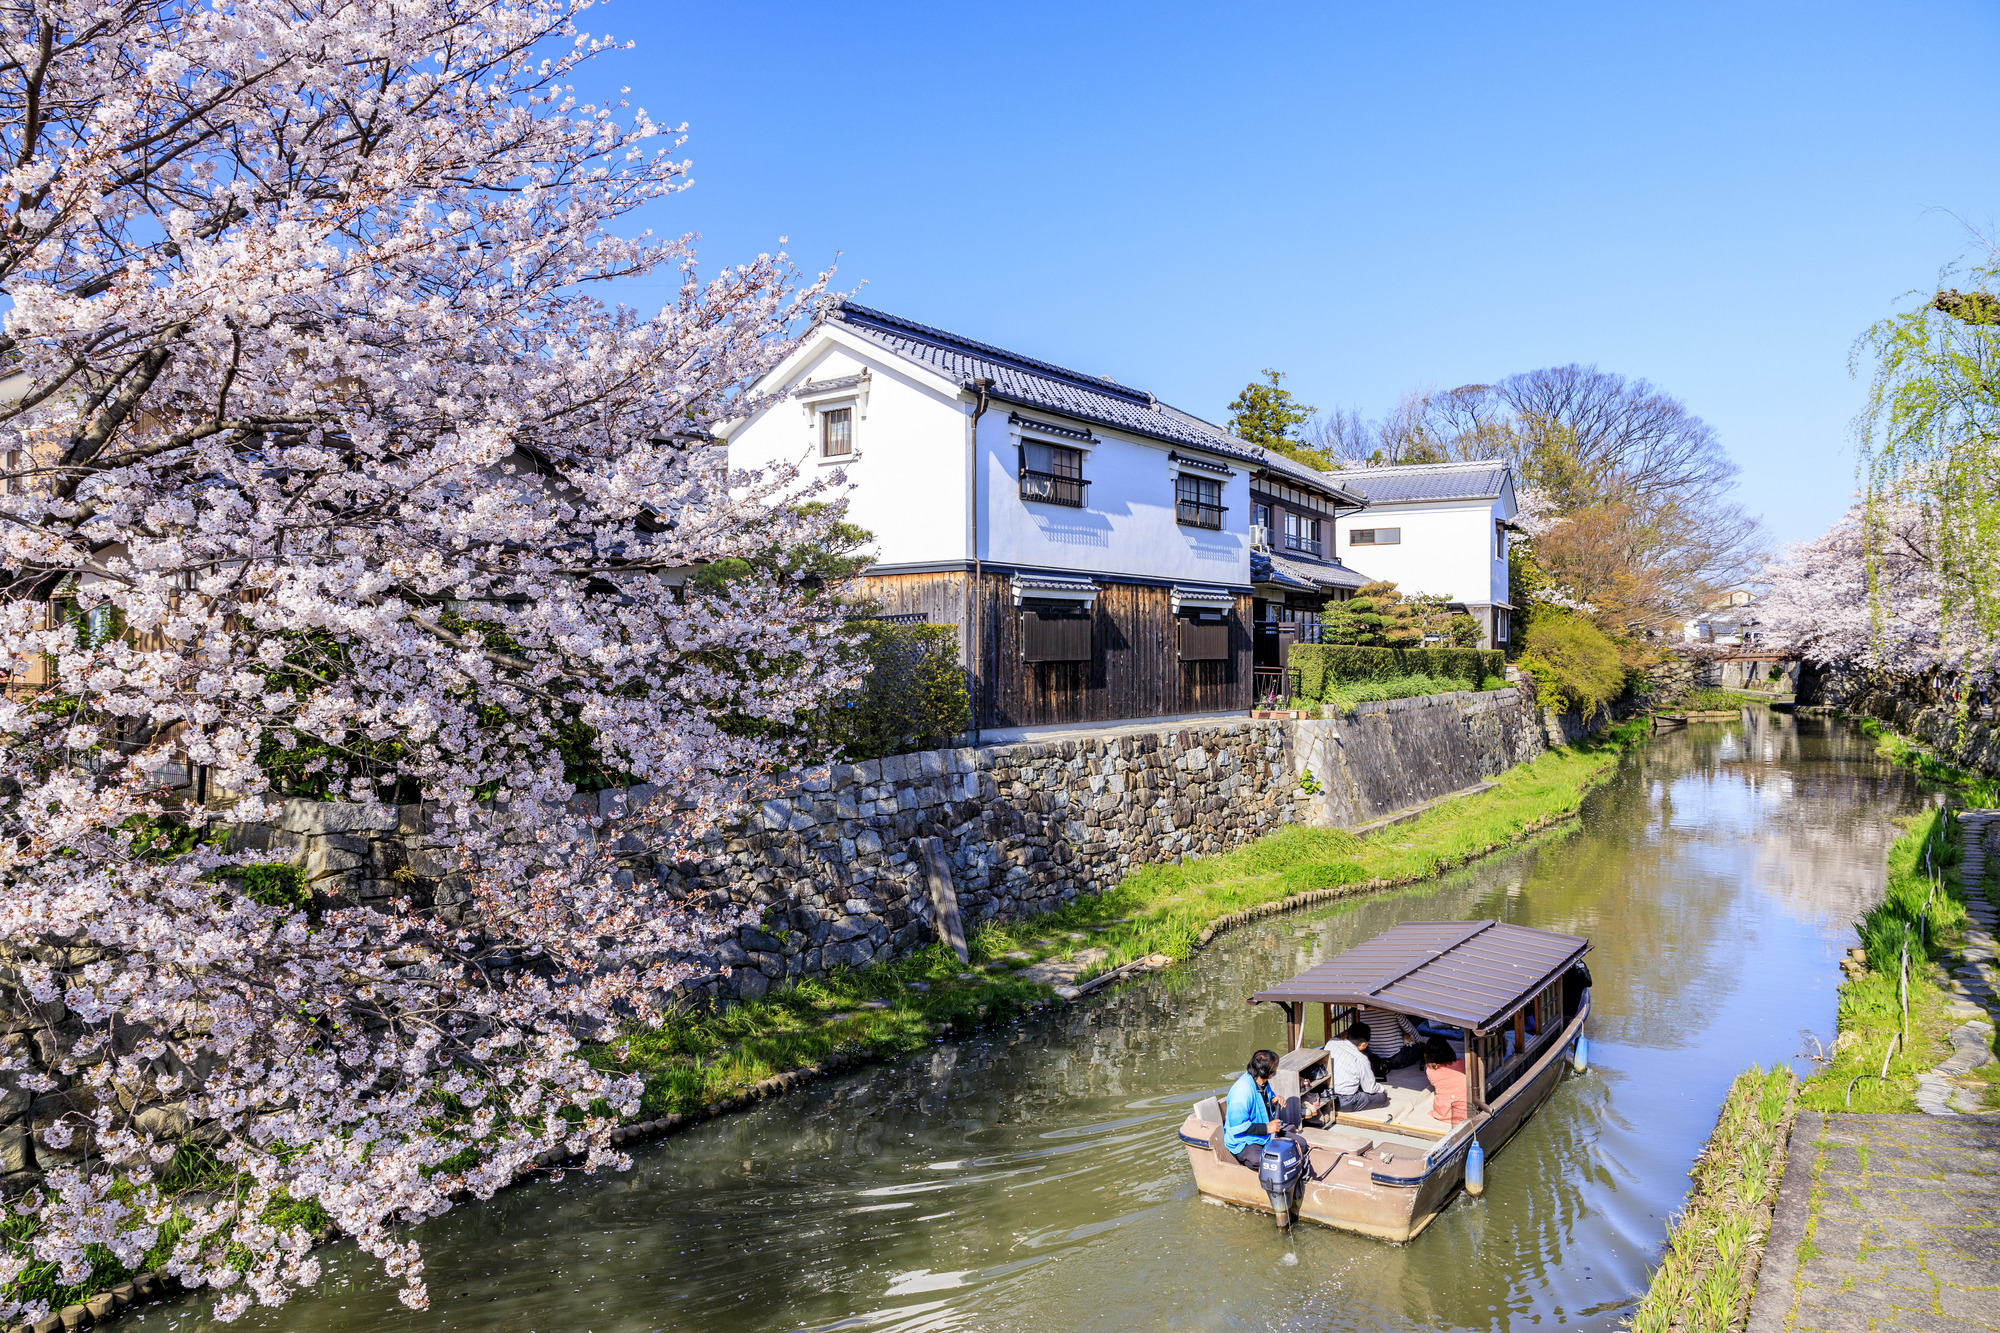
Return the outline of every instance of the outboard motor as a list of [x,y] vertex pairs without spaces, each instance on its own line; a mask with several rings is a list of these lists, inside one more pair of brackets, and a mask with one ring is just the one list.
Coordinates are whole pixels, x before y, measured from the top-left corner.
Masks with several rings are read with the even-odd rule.
[[1304,1171],[1305,1161],[1302,1145],[1292,1138],[1273,1138],[1264,1146],[1259,1172],[1260,1184],[1266,1191],[1280,1228],[1289,1228],[1294,1195]]

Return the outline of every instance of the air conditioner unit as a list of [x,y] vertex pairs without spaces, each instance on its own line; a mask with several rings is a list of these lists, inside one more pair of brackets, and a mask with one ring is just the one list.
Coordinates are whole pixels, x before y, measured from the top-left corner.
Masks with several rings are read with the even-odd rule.
[[1251,547],[1256,550],[1269,551],[1271,544],[1271,536],[1270,529],[1267,525],[1253,524],[1249,527]]

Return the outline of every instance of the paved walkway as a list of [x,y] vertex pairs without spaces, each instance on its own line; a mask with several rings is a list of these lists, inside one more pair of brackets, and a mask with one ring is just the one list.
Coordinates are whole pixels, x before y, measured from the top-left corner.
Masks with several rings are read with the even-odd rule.
[[1747,1333],[1877,1333],[1888,1330],[2000,1330],[2000,1122],[1990,1117],[1933,1118],[1922,1114],[1843,1114],[1800,1113],[1793,1129],[1790,1152]]
[[1996,926],[2000,926],[2000,911],[1984,890],[1990,840],[2000,835],[2000,811],[1968,810],[1960,815],[1962,845],[1961,878],[1967,889],[1967,909],[1971,920],[1955,956],[1949,963],[1950,1012],[1960,1023],[1948,1034],[1954,1052],[1941,1066],[1918,1077],[1917,1106],[1927,1114],[1946,1116],[1985,1111],[1984,1085],[1965,1076],[1991,1059],[1996,1001]]

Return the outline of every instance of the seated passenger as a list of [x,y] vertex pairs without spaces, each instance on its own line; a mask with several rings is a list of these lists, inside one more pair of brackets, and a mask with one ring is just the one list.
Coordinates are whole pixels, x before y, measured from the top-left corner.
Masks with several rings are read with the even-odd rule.
[[1368,1024],[1356,1022],[1347,1029],[1342,1038],[1330,1042],[1327,1047],[1331,1065],[1331,1086],[1334,1107],[1341,1112],[1355,1112],[1380,1108],[1390,1104],[1387,1092],[1379,1089],[1366,1053],[1372,1035]]
[[1272,1107],[1268,1093],[1269,1081],[1277,1069],[1278,1057],[1272,1050],[1264,1049],[1255,1052],[1228,1094],[1224,1117],[1224,1146],[1241,1164],[1253,1170],[1260,1167],[1264,1145],[1280,1131],[1281,1125]]
[[1467,1078],[1463,1058],[1457,1058],[1450,1044],[1440,1037],[1432,1037],[1423,1046],[1423,1057],[1426,1077],[1434,1093],[1431,1115],[1442,1123],[1463,1122],[1468,1117]]
[[1378,1079],[1386,1076],[1388,1072],[1416,1063],[1421,1059],[1422,1051],[1412,1020],[1404,1014],[1371,1007],[1362,1007],[1357,1012],[1357,1019],[1371,1030],[1368,1059]]

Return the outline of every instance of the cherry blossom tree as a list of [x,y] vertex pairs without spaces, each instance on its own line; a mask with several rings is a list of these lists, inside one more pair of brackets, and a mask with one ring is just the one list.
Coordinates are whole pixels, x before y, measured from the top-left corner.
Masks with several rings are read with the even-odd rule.
[[[850,683],[837,626],[785,554],[814,548],[842,518],[838,493],[784,474],[725,474],[702,430],[786,350],[786,332],[821,292],[775,255],[702,279],[686,238],[620,237],[613,225],[685,184],[672,134],[620,100],[588,101],[571,79],[614,44],[579,27],[586,0],[0,0],[0,281],[6,293],[0,414],[0,649],[15,686],[0,709],[0,918],[6,983],[45,1020],[34,1045],[0,1050],[0,1086],[37,1095],[32,1122],[46,1183],[9,1203],[35,1230],[0,1254],[0,1282],[44,1262],[75,1284],[105,1255],[128,1267],[170,1239],[166,1273],[215,1289],[225,1319],[317,1280],[307,1233],[268,1221],[278,1200],[317,1204],[425,1305],[423,1262],[408,1230],[465,1194],[485,1198],[554,1148],[615,1168],[609,1129],[637,1106],[638,1082],[594,1071],[579,1047],[656,1014],[692,951],[729,916],[622,873],[613,853],[670,857],[730,810],[739,778],[781,764],[794,723]],[[256,890],[258,855],[212,836],[274,816],[280,769],[361,803],[416,799],[455,849],[474,910],[454,925],[414,902],[316,902]],[[580,812],[568,774],[578,757],[655,789],[652,804],[607,836]],[[605,305],[592,293],[615,279],[676,274],[679,293],[657,317]],[[202,1194],[175,1195],[175,1154],[190,1123],[211,1156]],[[714,594],[686,586],[688,567],[729,558],[748,570]],[[187,771],[230,800],[192,801]],[[40,1314],[16,1299],[0,1319]]]
[[1969,605],[1946,606],[1937,546],[1940,521],[1936,511],[1916,503],[1886,501],[1880,498],[1855,504],[1831,530],[1819,538],[1787,548],[1764,572],[1765,592],[1757,607],[1758,625],[1766,646],[1797,651],[1812,662],[1914,676],[1938,670],[1961,675],[1990,676],[1996,668],[1996,646]]

